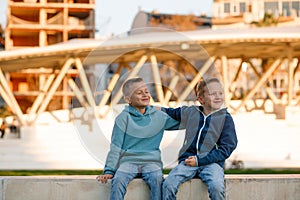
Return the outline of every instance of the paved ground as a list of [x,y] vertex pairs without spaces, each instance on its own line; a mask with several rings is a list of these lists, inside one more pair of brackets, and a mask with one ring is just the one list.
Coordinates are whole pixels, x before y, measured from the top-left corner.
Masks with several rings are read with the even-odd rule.
[[245,167],[295,167],[300,168],[300,118],[299,114],[290,116],[285,120],[278,120],[275,116],[270,114],[266,115],[261,112],[253,112],[251,113],[245,113],[234,116],[239,142],[236,150],[230,158],[233,159],[243,160],[245,163]]
[[[103,164],[109,147],[110,133],[113,120],[99,121],[91,119],[87,116],[88,123],[83,123],[78,119],[73,122],[57,123],[54,119],[43,118],[35,127],[22,127],[21,138],[17,138],[14,134],[8,133],[4,139],[0,140],[0,169],[96,169],[103,168]],[[227,165],[229,168],[231,159],[242,160],[246,168],[261,167],[296,167],[300,168],[300,120],[299,113],[290,115],[287,120],[277,120],[275,116],[270,114],[266,115],[259,111],[249,113],[241,113],[233,116],[235,121],[239,142],[238,147],[228,161]],[[176,162],[176,157],[178,150],[182,143],[183,133],[174,134],[168,132],[165,136],[162,143],[162,148],[163,160],[166,167],[172,167]]]

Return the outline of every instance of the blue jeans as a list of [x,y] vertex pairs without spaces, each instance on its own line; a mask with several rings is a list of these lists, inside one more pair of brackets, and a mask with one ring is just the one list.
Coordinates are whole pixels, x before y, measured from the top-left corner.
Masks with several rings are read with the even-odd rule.
[[213,200],[224,200],[225,198],[224,175],[224,171],[222,167],[216,163],[211,164],[199,167],[195,167],[185,166],[184,161],[180,163],[173,169],[171,171],[163,183],[162,192],[163,200],[175,200],[178,189],[181,184],[195,177],[199,177],[208,187],[209,197]]
[[162,170],[158,165],[154,164],[150,164],[138,165],[140,164],[123,163],[119,168],[115,174],[112,180],[112,185],[111,189],[110,198],[112,200],[123,200],[126,193],[126,189],[130,181],[137,177],[140,177],[146,182],[150,189],[150,199],[153,200],[161,200],[162,195],[161,188],[163,180],[163,177]]

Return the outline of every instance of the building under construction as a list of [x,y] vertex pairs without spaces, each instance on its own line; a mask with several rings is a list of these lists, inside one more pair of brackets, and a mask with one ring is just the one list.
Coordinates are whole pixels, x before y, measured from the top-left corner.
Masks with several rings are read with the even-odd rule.
[[[94,38],[95,32],[95,0],[8,0],[7,9],[7,25],[5,31],[5,50],[22,49],[36,47],[43,47],[59,43],[66,42],[71,39],[78,38]],[[29,108],[37,94],[29,91],[39,91],[51,73],[55,73],[55,68],[51,69],[40,69],[22,70],[14,71],[6,75],[11,88],[24,113]],[[67,108],[70,101],[69,97],[63,97],[63,92],[57,92],[54,99],[49,106],[49,110]],[[67,90],[63,83],[58,87],[66,93]],[[72,77],[76,77],[76,74],[70,72],[65,78]],[[24,59],[24,64],[31,65],[25,61]],[[47,66],[51,68],[53,66]]]
[[5,49],[8,50],[17,48],[34,47],[41,47],[53,44],[67,41],[74,38],[93,38],[95,31],[95,21],[94,16],[95,8],[95,4],[94,0],[9,0],[7,10],[7,26],[5,32]]

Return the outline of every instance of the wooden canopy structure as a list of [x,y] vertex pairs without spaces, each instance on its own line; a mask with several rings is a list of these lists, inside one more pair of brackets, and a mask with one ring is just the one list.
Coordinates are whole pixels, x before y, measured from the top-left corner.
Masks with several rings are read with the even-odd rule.
[[[185,32],[178,32],[163,30],[154,30],[139,34],[130,33],[126,36],[115,37],[107,40],[83,39],[72,40],[68,42],[39,48],[22,49],[0,52],[0,94],[7,104],[18,118],[22,124],[34,123],[39,113],[46,111],[49,103],[53,97],[59,93],[58,89],[60,84],[66,84],[69,92],[62,91],[62,95],[76,98],[82,106],[96,108],[119,103],[122,95],[119,87],[125,79],[136,76],[147,76],[152,77],[148,81],[154,83],[155,101],[163,105],[171,106],[170,102],[192,101],[193,89],[199,80],[207,75],[218,76],[222,81],[224,85],[226,104],[234,113],[246,108],[249,102],[254,102],[258,99],[264,102],[269,99],[274,105],[294,106],[300,103],[299,86],[300,74],[299,70],[300,46],[300,27],[271,27],[269,28],[218,30],[204,30]],[[9,86],[9,73],[15,72],[28,73],[37,69],[43,69],[46,77],[37,91],[27,91],[26,95],[34,95],[34,101],[26,116],[15,98],[16,92],[12,92]],[[99,101],[95,99],[95,92],[85,73],[90,66],[103,63],[108,66],[112,77],[100,97]],[[243,83],[247,86],[238,97],[239,101],[235,102],[237,89],[243,89]],[[76,74],[78,78],[78,83],[72,78],[68,74]],[[149,68],[142,73],[143,67],[149,63]],[[276,91],[278,82],[280,85],[280,92]],[[164,80],[166,72],[170,73],[168,78]]]

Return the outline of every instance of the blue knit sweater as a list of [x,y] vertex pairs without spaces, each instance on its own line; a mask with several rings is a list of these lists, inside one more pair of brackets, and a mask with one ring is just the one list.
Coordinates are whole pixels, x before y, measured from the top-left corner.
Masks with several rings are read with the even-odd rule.
[[104,170],[104,174],[110,174],[114,175],[119,165],[125,162],[128,162],[136,164],[157,163],[162,169],[161,153],[159,147],[163,136],[164,130],[177,130],[179,127],[179,122],[170,117],[165,113],[157,109],[152,106],[148,106],[144,114],[139,113],[133,106],[126,106],[124,110],[116,117],[115,123],[113,129],[111,140],[110,150],[107,156],[106,162]]

